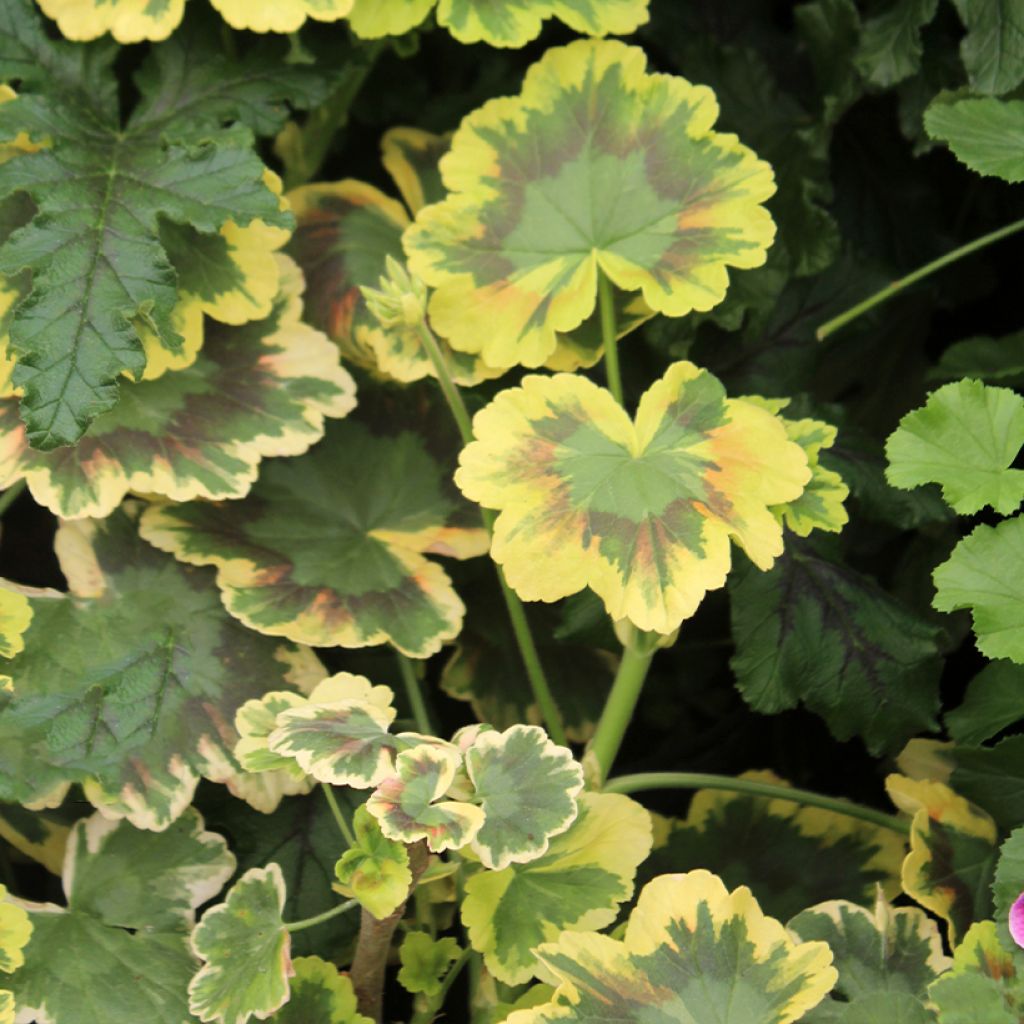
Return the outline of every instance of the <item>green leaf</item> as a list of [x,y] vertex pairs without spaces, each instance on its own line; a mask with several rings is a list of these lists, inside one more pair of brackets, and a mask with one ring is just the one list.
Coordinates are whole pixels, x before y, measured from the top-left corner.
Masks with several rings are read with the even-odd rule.
[[410,656],[427,657],[458,634],[464,609],[445,572],[425,555],[437,553],[463,558],[483,553],[488,543],[486,531],[471,524],[470,512],[446,479],[443,462],[432,454],[422,437],[408,430],[379,435],[351,418],[328,425],[325,440],[300,458],[267,462],[247,498],[223,507],[204,502],[150,507],[140,526],[146,539],[188,563],[214,566],[227,610],[252,629],[314,645],[357,647],[390,642]]
[[961,744],[980,744],[1024,718],[1022,699],[1024,695],[1024,668],[1008,661],[996,661],[988,664],[970,681],[963,702],[944,716],[944,722],[951,738]]
[[1024,78],[1024,4],[1019,0],[953,0],[967,31],[960,48],[961,57],[972,87],[975,91],[999,95],[1016,87]]
[[384,836],[376,820],[365,807],[360,806],[352,819],[357,844],[347,850],[337,862],[335,871],[339,884],[376,918],[385,919],[407,900],[413,878],[409,866],[409,855],[405,846]]
[[30,810],[15,804],[0,805],[0,838],[20,853],[46,868],[50,873],[59,876],[62,872],[68,837],[70,833],[70,824],[66,823],[64,813],[47,810]]
[[10,658],[24,651],[24,633],[29,628],[33,615],[31,603],[25,594],[8,587],[0,587],[0,656]]
[[290,996],[287,1003],[267,1018],[269,1024],[373,1024],[371,1019],[358,1013],[357,1002],[351,979],[331,964],[316,956],[295,958],[292,962],[295,973],[290,982]]
[[192,934],[192,950],[204,963],[188,986],[189,1008],[201,1021],[225,1024],[245,1024],[253,1014],[264,1019],[287,1002],[290,993],[289,978],[293,972],[290,956],[290,938],[281,917],[285,898],[285,886],[280,867],[273,863],[264,868],[249,869],[229,890],[225,901],[207,911]]
[[583,771],[568,748],[556,745],[539,726],[516,725],[502,732],[482,732],[465,754],[466,768],[485,816],[484,824],[473,839],[473,849],[488,869],[499,870],[513,863],[524,863],[542,856],[548,848],[549,840],[567,830],[577,815],[577,796],[584,787]]
[[990,813],[1004,831],[1011,830],[1024,820],[1024,735],[1013,735],[990,747],[968,746],[959,745],[946,753],[954,765],[950,781],[957,790]]
[[197,908],[217,893],[235,868],[223,838],[203,830],[203,820],[191,809],[163,833],[140,831],[125,822],[110,822],[98,814],[77,822],[71,833],[63,880],[68,906],[33,905],[30,911],[33,929],[24,964],[9,979],[17,1004],[26,1017],[59,1024],[106,1024],[131,1020],[167,1024],[180,1024],[189,1019],[186,990],[195,965],[188,948],[188,934]]
[[981,175],[994,176],[1013,183],[1024,181],[1024,101],[1016,100],[1005,101],[992,98],[970,98],[947,102],[940,98],[932,103],[925,112],[925,127],[930,137],[945,142],[960,161]]
[[234,753],[243,771],[252,773],[281,770],[300,780],[306,778],[306,773],[292,757],[274,753],[269,747],[269,737],[277,727],[277,716],[284,711],[297,707],[305,707],[308,702],[303,696],[291,691],[272,691],[259,698],[247,701],[236,711],[235,728],[241,738],[235,748]]
[[802,703],[822,717],[838,740],[860,735],[871,751],[895,751],[914,733],[936,727],[935,714],[939,710],[937,628],[909,610],[867,577],[820,556],[805,544],[793,544],[772,571],[763,574],[749,569],[738,574],[731,590],[732,624],[737,649],[731,663],[742,695],[760,713],[775,713]]
[[[947,969],[951,962],[943,953],[942,940],[934,920],[917,908],[894,908],[879,892],[873,912],[844,900],[827,902],[800,913],[787,925],[803,941],[819,940],[827,943],[832,952],[839,977],[832,996],[803,1018],[805,1024],[836,1024],[840,1022],[877,1019],[907,1024],[928,1024],[934,1019],[923,1005],[928,985]],[[886,1001],[891,1005],[886,1016],[871,1018],[871,1010],[885,1011]],[[901,1015],[894,1012],[896,1006],[908,1006]]]
[[1024,890],[1024,827],[1017,827],[1000,846],[992,887],[995,919],[1001,944],[1007,949],[1014,950],[1017,944],[1009,928],[1009,921],[1011,909]]
[[402,966],[398,975],[399,982],[409,992],[435,996],[440,993],[443,980],[450,967],[458,958],[461,952],[457,941],[449,937],[434,939],[426,932],[409,932],[398,951]]
[[553,839],[545,855],[527,864],[513,864],[499,871],[481,871],[468,879],[461,914],[473,948],[482,953],[489,972],[508,985],[527,981],[536,971],[535,947],[568,931],[586,931],[602,928],[616,919],[619,905],[631,897],[636,869],[650,851],[652,841],[650,816],[639,804],[622,795],[585,793],[580,797],[578,816],[568,830]]
[[0,701],[0,800],[27,802],[38,799],[61,781],[83,781],[87,797],[111,816],[125,816],[141,827],[164,828],[189,805],[200,776],[227,782],[236,793],[269,811],[282,796],[281,778],[239,775],[231,752],[237,737],[231,724],[239,706],[270,688],[289,689],[318,665],[311,654],[243,630],[223,609],[209,571],[185,567],[141,542],[136,531],[137,508],[129,507],[105,520],[62,525],[55,547],[71,593],[44,592],[31,598],[34,614],[23,652],[9,662],[16,692]]
[[935,16],[939,0],[892,0],[885,10],[864,21],[856,61],[857,66],[872,85],[885,88],[892,86],[919,71],[923,49],[921,31]]
[[936,591],[932,604],[940,611],[950,612],[970,608],[978,649],[989,658],[1008,658],[1018,663],[1024,663],[1024,517],[1019,515],[993,526],[980,525],[958,543],[948,560],[938,567],[933,575]]
[[998,338],[974,337],[953,344],[942,353],[938,365],[932,368],[929,375],[938,380],[951,380],[969,376],[991,383],[1018,384],[1024,377],[1024,330]]
[[1024,399],[1009,389],[989,386],[970,379],[948,384],[931,393],[925,405],[905,415],[887,442],[886,453],[890,464],[886,475],[891,485],[906,489],[930,483],[940,483],[944,499],[960,514],[971,514],[989,505],[1004,516],[1016,510],[1024,497],[1024,471],[1010,468],[1024,442]]

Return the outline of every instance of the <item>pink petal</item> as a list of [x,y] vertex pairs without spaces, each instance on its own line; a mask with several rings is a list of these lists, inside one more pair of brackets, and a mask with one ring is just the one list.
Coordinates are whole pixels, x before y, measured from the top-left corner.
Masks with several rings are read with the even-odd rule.
[[1010,909],[1009,916],[1009,929],[1012,937],[1019,946],[1024,947],[1024,893],[1021,893]]

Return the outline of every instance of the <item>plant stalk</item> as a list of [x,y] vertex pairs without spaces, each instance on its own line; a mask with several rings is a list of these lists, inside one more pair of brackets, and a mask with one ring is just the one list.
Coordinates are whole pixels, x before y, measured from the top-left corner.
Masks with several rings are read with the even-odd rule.
[[609,390],[619,404],[623,405],[623,393],[617,345],[617,330],[612,283],[603,270],[598,269],[598,296],[606,375]]
[[974,240],[928,263],[909,274],[891,283],[849,309],[819,326],[816,332],[817,339],[821,341],[881,303],[885,302],[917,282],[958,260],[1024,229],[1024,218]]
[[336,823],[349,848],[356,846],[356,840],[353,832],[345,818],[330,785],[322,783],[320,787],[326,799]]
[[321,914],[295,922],[285,924],[285,929],[291,934],[320,924],[343,914],[359,905],[357,900],[352,899],[340,904]]
[[723,775],[679,772],[653,772],[619,776],[608,781],[603,788],[603,792],[629,794],[643,791],[673,789],[712,789],[746,793],[757,796],[784,800],[820,808],[861,820],[906,836],[910,825],[897,817],[841,798],[837,798],[798,788]]
[[[508,584],[501,566],[493,561],[515,638],[526,672],[533,696],[537,703],[546,729],[553,741],[561,745],[567,745],[568,741],[559,709],[547,680],[522,602]],[[451,375],[447,360],[432,331],[425,321],[421,321],[419,328],[420,339],[430,359],[443,394],[454,418],[464,445],[470,444],[473,440],[471,420],[460,392]],[[491,510],[481,508],[481,515],[488,533],[493,535],[495,515]]]
[[26,480],[23,478],[18,480],[3,491],[0,495],[0,518],[2,516],[26,488]]
[[395,653],[407,698],[409,702],[417,727],[421,733],[428,735],[436,734],[416,670],[413,661],[396,649]]
[[[383,1017],[383,1003],[385,976],[388,957],[394,933],[404,914],[409,895],[391,915],[379,920],[363,907],[355,955],[350,969],[350,973],[360,1012],[380,1024]],[[409,846],[409,864],[412,877],[409,894],[413,892],[420,877],[428,865],[429,856],[423,840]]]

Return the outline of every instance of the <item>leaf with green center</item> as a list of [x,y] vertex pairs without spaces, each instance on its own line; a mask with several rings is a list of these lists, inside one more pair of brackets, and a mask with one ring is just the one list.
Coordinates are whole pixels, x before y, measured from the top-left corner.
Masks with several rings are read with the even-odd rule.
[[1024,497],[1024,472],[1010,468],[1024,441],[1024,399],[1009,389],[984,385],[973,379],[947,384],[930,395],[925,405],[907,414],[885,444],[889,465],[886,478],[893,486],[908,489],[930,483],[940,483],[944,499],[960,514],[974,513],[989,505],[1004,516],[1016,510]]
[[488,538],[483,528],[465,526],[469,513],[445,478],[443,468],[421,437],[407,430],[389,435],[372,433],[364,424],[350,419],[328,425],[326,439],[301,458],[267,462],[246,500],[222,506],[208,503],[152,506],[144,515],[140,531],[147,540],[188,563],[214,566],[227,610],[252,629],[314,645],[357,647],[389,642],[411,657],[427,657],[459,633],[464,608],[442,568],[424,556],[434,552],[464,559],[485,552]]
[[271,3],[260,2],[254,3],[250,0],[211,0],[214,7],[232,28],[257,32],[291,33],[299,30],[308,18],[321,22],[335,22],[346,16],[352,9],[354,0],[275,0]]
[[404,238],[411,270],[435,290],[429,306],[433,325],[458,350],[480,354],[489,366],[542,365],[556,349],[558,332],[573,331],[594,311],[599,270],[626,292],[641,290],[650,309],[673,316],[711,309],[725,297],[729,267],[761,266],[775,226],[761,203],[775,191],[771,169],[733,136],[710,130],[719,110],[710,90],[672,76],[647,74],[643,50],[616,42],[584,40],[550,50],[529,70],[520,96],[493,100],[464,119],[440,168],[451,196],[420,211]]
[[976,91],[998,95],[1015,88],[1024,78],[1024,5],[1018,0],[953,0],[967,31],[961,43],[960,53],[972,87]]
[[358,1013],[356,996],[350,978],[340,973],[335,966],[315,956],[296,958],[293,962],[294,974],[290,982],[291,993],[287,1003],[266,1019],[270,1024],[373,1024],[371,1019]]
[[966,608],[970,609],[978,649],[989,658],[1008,658],[1018,663],[1024,663],[1024,530],[1024,516],[1017,515],[993,527],[980,525],[958,543],[948,560],[939,566],[933,575],[936,591],[933,604],[939,611],[950,612]]
[[473,849],[487,868],[498,871],[512,863],[526,863],[543,855],[548,848],[550,838],[567,831],[577,814],[577,796],[583,788],[583,771],[568,748],[554,744],[541,727],[516,725],[503,732],[482,732],[465,753],[466,768],[485,816],[485,823],[473,839]]
[[472,841],[484,824],[484,812],[479,806],[459,801],[446,801],[442,798],[454,781],[462,759],[457,749],[440,741],[401,751],[395,761],[395,775],[384,780],[366,802],[367,810],[377,819],[384,836],[409,844],[425,838],[431,852],[439,853],[449,849],[459,849]]
[[0,800],[27,802],[37,799],[63,780],[83,781],[88,798],[112,816],[127,816],[139,827],[164,828],[188,806],[200,775],[225,781],[240,795],[269,811],[282,795],[259,776],[236,777],[232,749],[238,737],[231,725],[238,707],[268,690],[293,688],[312,656],[241,628],[223,609],[210,571],[188,568],[141,542],[136,531],[134,507],[101,521],[62,525],[55,547],[71,593],[44,592],[31,599],[34,620],[25,635],[25,650],[9,662],[15,690],[0,710]]
[[960,161],[979,174],[997,177],[1012,183],[1024,182],[1024,102],[1017,100],[1004,101],[991,98],[970,98],[946,102],[937,99],[926,110],[924,118],[925,128],[931,138],[945,142]]
[[713,1020],[722,1024],[791,1024],[820,1002],[837,979],[828,947],[821,942],[797,943],[777,920],[764,915],[748,890],[741,887],[730,893],[716,876],[706,871],[661,876],[644,887],[621,942],[596,933],[564,933],[557,942],[543,944],[536,952],[543,966],[560,982],[552,1002],[510,1015],[507,1024],[544,1024],[564,1022],[662,1021],[668,1024]]
[[949,967],[951,962],[943,951],[942,940],[935,922],[918,908],[894,908],[879,892],[873,912],[844,900],[826,902],[801,912],[787,926],[803,941],[825,941],[833,953],[838,981],[832,996],[801,1019],[807,1024],[837,1024],[845,1020],[870,1020],[872,1007],[882,1012],[888,1004],[891,1017],[879,1018],[907,1024],[929,1024],[934,1019],[923,1004],[928,986]]
[[31,604],[27,596],[22,592],[4,587],[0,587],[0,657],[10,658],[24,651],[24,634],[31,624],[33,613]]
[[459,957],[461,950],[456,940],[449,937],[434,939],[426,932],[409,932],[398,951],[402,967],[398,975],[399,982],[407,991],[435,996],[440,993],[443,980],[450,967]]
[[413,879],[409,866],[409,855],[405,846],[384,836],[375,818],[363,806],[358,808],[353,818],[356,845],[347,850],[338,861],[335,870],[338,881],[346,894],[350,894],[377,919],[384,919],[401,906],[408,896]]
[[1010,953],[1000,942],[996,925],[992,920],[974,924],[954,952],[953,968],[934,983],[929,990],[929,997],[937,1012],[940,1024],[1019,1024],[1024,1006],[1024,972],[1019,952]]
[[562,932],[597,930],[615,921],[620,904],[631,897],[637,868],[650,852],[652,841],[650,816],[639,804],[622,795],[585,793],[579,797],[579,815],[567,831],[554,838],[545,854],[527,864],[513,864],[499,871],[481,871],[468,879],[461,914],[473,948],[482,953],[489,972],[508,985],[525,982],[536,972],[537,962],[533,949],[544,942],[554,941]]
[[996,661],[988,664],[969,682],[963,702],[944,716],[944,723],[951,738],[961,744],[980,744],[992,738],[1004,729],[1024,719],[1024,708],[1020,699],[1024,691],[1024,667],[1005,661]]
[[[25,951],[25,964],[9,979],[18,1005],[25,1017],[55,1024],[105,1024],[130,1020],[167,1024],[180,1024],[189,1018],[186,990],[195,965],[188,947],[188,936],[197,908],[218,893],[234,869],[234,860],[221,836],[205,831],[201,817],[191,809],[163,833],[141,832],[125,822],[111,822],[98,815],[77,822],[72,831],[62,879],[68,907],[27,904],[33,927],[32,939]],[[102,991],[102,998],[82,998],[86,993]]]
[[902,869],[903,891],[947,922],[950,941],[954,946],[971,924],[990,915],[992,907],[990,886],[997,855],[997,833],[995,824],[988,814],[940,782],[910,779],[900,775],[889,775],[885,786],[891,798],[900,809],[912,816],[910,850]]
[[707,590],[723,586],[730,566],[730,536],[765,570],[782,551],[782,529],[769,507],[799,498],[810,475],[803,450],[788,440],[780,419],[742,399],[727,399],[719,380],[688,362],[678,362],[644,394],[634,422],[609,393],[578,375],[527,376],[520,387],[505,390],[473,419],[476,440],[462,451],[456,482],[467,496],[501,512],[496,521],[492,553],[513,588],[526,600],[553,601],[589,586],[600,596],[613,619],[627,619],[639,628],[669,634],[694,612]]
[[731,612],[736,651],[731,662],[742,697],[760,713],[775,713],[802,703],[824,719],[832,733],[842,741],[859,734],[873,752],[897,750],[912,734],[935,727],[939,701],[939,629],[881,589],[873,579],[821,556],[806,543],[793,543],[771,572],[764,574],[748,569],[736,575],[731,591]]
[[938,6],[938,0],[891,0],[887,7],[879,13],[865,20],[855,59],[858,68],[871,84],[883,88],[892,86],[917,73],[920,68],[923,49],[921,34],[923,28],[934,19]]
[[258,772],[282,770],[298,778],[305,778],[306,774],[292,757],[274,753],[269,746],[269,737],[277,727],[277,716],[286,710],[306,706],[307,700],[299,694],[291,691],[273,691],[255,699],[249,700],[238,709],[235,718],[235,728],[241,738],[234,748],[234,755],[242,769],[247,772]]
[[[907,845],[897,833],[841,814],[788,801],[714,790],[698,790],[693,797],[685,820],[669,819],[651,856],[642,869],[642,877],[701,868],[713,869],[727,886],[747,884],[762,907],[772,916],[787,919],[810,905],[836,898],[870,904],[879,886],[890,899],[900,893],[900,872]],[[772,772],[745,772],[741,778],[787,785]]]
[[293,972],[290,954],[290,938],[281,916],[285,898],[285,886],[280,867],[274,862],[265,868],[250,868],[228,891],[225,901],[206,912],[191,936],[192,950],[204,963],[188,985],[189,1010],[204,1022],[218,1021],[222,1024],[245,1024],[253,1014],[264,1020],[287,1001],[289,996],[289,979]]
[[323,435],[325,417],[344,417],[355,405],[353,380],[337,363],[337,350],[323,335],[300,322],[302,278],[290,260],[283,265],[282,289],[267,320],[236,328],[214,325],[193,365],[153,380],[123,384],[118,406],[94,420],[77,446],[44,453],[30,448],[13,399],[0,399],[0,487],[25,478],[36,501],[67,518],[107,516],[129,491],[166,496],[174,500],[239,498],[249,491],[263,457],[301,454]]
[[48,17],[55,20],[60,31],[67,39],[79,42],[94,40],[109,31],[120,44],[136,43],[145,40],[164,40],[176,29],[183,16],[185,0],[38,0],[39,6]]

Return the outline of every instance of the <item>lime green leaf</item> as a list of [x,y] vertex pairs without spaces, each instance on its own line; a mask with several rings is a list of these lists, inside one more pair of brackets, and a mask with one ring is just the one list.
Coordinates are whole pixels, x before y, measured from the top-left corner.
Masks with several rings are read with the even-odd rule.
[[1019,1024],[1024,1003],[1024,976],[1019,955],[1008,952],[1000,942],[995,922],[985,921],[973,925],[955,951],[953,968],[930,987],[929,996],[937,1011],[939,1024]]
[[499,871],[483,871],[468,879],[461,914],[473,947],[483,954],[488,970],[499,980],[514,985],[532,977],[538,964],[533,949],[543,942],[555,940],[562,932],[597,930],[613,922],[620,904],[631,897],[636,869],[652,848],[651,817],[639,804],[622,795],[584,793],[579,798],[579,815],[567,831],[554,838],[545,854],[527,864],[513,864]]
[[878,14],[864,21],[859,45],[855,60],[857,65],[869,82],[880,87],[892,86],[916,73],[920,67],[923,48],[920,31],[935,17],[939,0],[890,0],[888,6]]
[[0,884],[0,971],[11,973],[24,965],[24,948],[28,943],[32,933],[32,926],[28,913],[21,907],[8,901],[6,888]]
[[946,142],[959,160],[981,175],[995,176],[1012,183],[1024,181],[1024,102],[1017,100],[1004,101],[991,98],[969,98],[950,102],[934,101],[926,111],[924,121],[926,130],[931,138]]
[[[186,988],[195,966],[187,944],[196,909],[216,894],[235,868],[224,839],[205,830],[199,814],[190,809],[163,833],[141,832],[125,822],[111,822],[98,815],[77,822],[72,831],[62,879],[68,906],[29,905],[33,930],[23,966],[9,979],[16,1001],[26,1018],[57,1024],[106,1024],[123,1021],[144,1021],[156,1024],[180,1024],[189,1019]],[[89,992],[102,992],[102,998],[82,998]]]
[[[727,886],[747,884],[765,911],[784,920],[810,905],[834,898],[870,904],[879,886],[890,899],[900,893],[900,872],[907,845],[897,833],[833,812],[788,801],[714,790],[699,790],[694,794],[685,820],[669,820],[642,872],[647,875],[712,867]],[[787,784],[769,771],[745,772],[741,777],[779,784]]]
[[374,39],[390,35],[401,35],[422,23],[437,4],[437,0],[355,0],[349,19],[350,26],[356,35],[363,38]]
[[257,2],[250,0],[210,0],[232,28],[257,32],[269,32],[286,33],[297,31],[308,18],[323,22],[334,22],[344,17],[351,11],[354,0],[275,0],[271,3]]
[[782,550],[782,529],[768,507],[799,498],[810,475],[803,450],[788,440],[780,419],[742,399],[727,399],[718,379],[688,362],[678,362],[644,394],[634,423],[609,393],[578,375],[527,376],[520,387],[505,390],[473,419],[476,441],[463,450],[456,481],[463,492],[486,507],[499,509],[491,555],[503,566],[509,582],[523,599],[552,601],[589,586],[602,598],[613,619],[628,619],[641,629],[669,634],[695,611],[706,591],[723,586],[730,564],[729,538],[734,538],[760,568],[768,569]]
[[577,815],[577,796],[583,788],[583,771],[568,748],[554,744],[539,726],[516,725],[503,732],[482,732],[465,754],[466,767],[485,815],[485,822],[473,841],[473,850],[489,869],[499,870],[513,863],[524,863],[542,856],[548,848],[550,838],[566,831]]
[[995,661],[988,664],[970,681],[963,702],[944,716],[944,722],[951,738],[961,744],[980,744],[993,737],[1004,729],[1024,718],[1024,708],[1021,697],[1024,692],[1024,668],[1008,661]]
[[896,750],[914,733],[934,727],[939,704],[938,680],[940,667],[937,628],[883,591],[874,581],[839,563],[820,557],[809,545],[793,543],[771,572],[763,574],[749,569],[738,574],[731,589],[733,633],[737,649],[731,663],[743,698],[757,711],[771,714],[802,703],[824,718],[833,734],[843,740],[859,734],[872,751]]
[[970,514],[989,506],[1004,515],[1015,511],[1024,497],[1024,472],[1010,468],[1024,441],[1024,399],[1008,388],[992,387],[970,379],[947,384],[931,394],[924,406],[907,414],[887,441],[886,452],[889,463],[887,478],[893,486],[908,489],[930,483],[940,483],[944,499],[960,514]]
[[[829,1024],[844,1020],[871,1020],[870,1009],[885,1010],[886,1000],[890,1001],[889,1015],[875,1019],[898,1020],[903,1024],[929,1024],[933,1019],[922,1004],[928,987],[951,963],[943,951],[942,940],[935,922],[918,908],[894,908],[879,892],[873,912],[844,900],[826,902],[802,912],[790,921],[788,927],[803,941],[817,940],[827,943],[832,951],[839,978],[832,996],[802,1019],[807,1024]],[[900,1016],[894,1011],[905,1003],[909,1008]]]
[[911,827],[911,848],[902,869],[903,888],[912,898],[947,922],[951,944],[955,944],[973,922],[989,916],[992,904],[989,889],[995,864],[997,831],[992,818],[984,811],[955,793],[941,782],[911,779],[894,773],[885,782],[890,797],[900,809],[913,816]]
[[217,1021],[221,1024],[244,1024],[254,1014],[263,1020],[284,1004],[289,996],[289,977],[294,973],[290,957],[290,941],[281,916],[285,897],[285,886],[280,867],[273,862],[264,869],[251,868],[231,887],[224,902],[207,911],[193,932],[191,942],[193,951],[204,963],[188,986],[190,1011],[204,1022]]
[[60,31],[67,39],[81,42],[93,40],[109,31],[119,43],[127,44],[148,40],[164,40],[171,34],[181,21],[185,0],[164,0],[155,3],[150,0],[38,0],[39,6],[46,15],[55,20]]
[[1024,5],[1018,0],[953,0],[968,31],[959,48],[972,88],[977,91],[999,95],[1016,87],[1024,78]]
[[465,526],[469,512],[445,478],[444,469],[420,436],[407,430],[384,436],[351,419],[329,424],[325,440],[300,458],[268,462],[246,500],[223,506],[206,503],[153,506],[144,515],[141,530],[146,539],[192,564],[217,566],[217,577],[228,611],[254,630],[315,645],[356,647],[389,642],[413,657],[427,657],[459,633],[464,608],[442,568],[424,556],[432,552],[466,558],[486,551],[487,535],[482,528]]
[[459,957],[461,950],[456,940],[449,937],[434,939],[426,932],[410,932],[401,945],[399,955],[402,967],[398,975],[399,983],[410,993],[423,993],[433,996],[441,992],[441,984],[451,965]]
[[792,1024],[820,1001],[837,980],[827,945],[819,942],[797,943],[778,921],[764,915],[745,887],[729,893],[717,877],[703,870],[686,874],[661,876],[644,887],[621,942],[599,934],[564,933],[557,942],[543,945],[536,951],[542,963],[560,981],[553,1002],[510,1015],[507,1024],[547,1024],[551,1022],[605,1022],[637,1020],[680,1022],[714,1020],[724,1024]]
[[429,849],[436,853],[465,846],[477,835],[484,823],[483,809],[468,803],[441,799],[455,780],[456,771],[461,766],[461,757],[457,749],[439,740],[402,751],[395,760],[395,775],[384,780],[367,801],[366,808],[377,820],[385,837],[410,844],[425,838]]
[[966,608],[971,610],[978,649],[989,658],[1008,658],[1018,663],[1024,663],[1024,530],[1024,517],[1019,515],[993,526],[980,525],[958,543],[948,560],[937,568],[933,575],[936,591],[933,603],[938,610],[948,612]]
[[647,74],[643,50],[616,42],[583,40],[551,50],[528,71],[521,95],[490,102],[464,119],[441,166],[443,182],[453,195],[420,211],[404,238],[411,270],[435,289],[429,309],[434,326],[457,350],[479,353],[489,366],[542,365],[556,349],[557,333],[576,329],[594,310],[599,269],[624,291],[640,291],[651,310],[674,316],[714,307],[725,297],[729,267],[761,266],[775,225],[761,203],[775,191],[771,169],[731,135],[711,131],[718,111],[712,92],[677,77]]
[[323,435],[325,417],[345,416],[355,404],[353,380],[337,363],[337,351],[327,338],[300,322],[302,278],[291,262],[283,262],[282,286],[268,319],[242,327],[214,326],[193,365],[148,382],[122,384],[119,405],[94,420],[77,447],[44,453],[30,448],[13,399],[0,399],[0,486],[25,478],[36,501],[65,518],[109,515],[129,490],[183,501],[198,497],[218,499],[243,497],[255,480],[262,457],[301,454]]
[[0,587],[0,656],[10,658],[24,651],[24,634],[31,624],[33,613],[31,603],[24,593],[5,587]]
[[408,853],[405,846],[384,836],[376,820],[365,807],[360,806],[353,817],[356,845],[347,850],[338,861],[335,870],[337,878],[344,891],[350,894],[377,919],[385,919],[406,901],[412,882]]
[[333,965],[316,956],[293,959],[294,974],[290,982],[291,993],[287,1003],[266,1019],[270,1024],[373,1024],[371,1019],[358,1013],[356,997],[351,980]]
[[235,777],[232,750],[237,737],[231,725],[238,707],[269,689],[289,689],[309,655],[241,628],[223,609],[210,572],[186,567],[141,542],[136,532],[134,507],[99,522],[85,521],[61,526],[55,547],[71,593],[44,592],[30,599],[34,614],[23,651],[9,663],[15,690],[0,711],[0,800],[32,802],[64,779],[85,782],[86,796],[111,816],[127,816],[140,827],[164,828],[188,806],[200,775],[227,782],[239,794],[270,810],[281,796],[257,776]]

